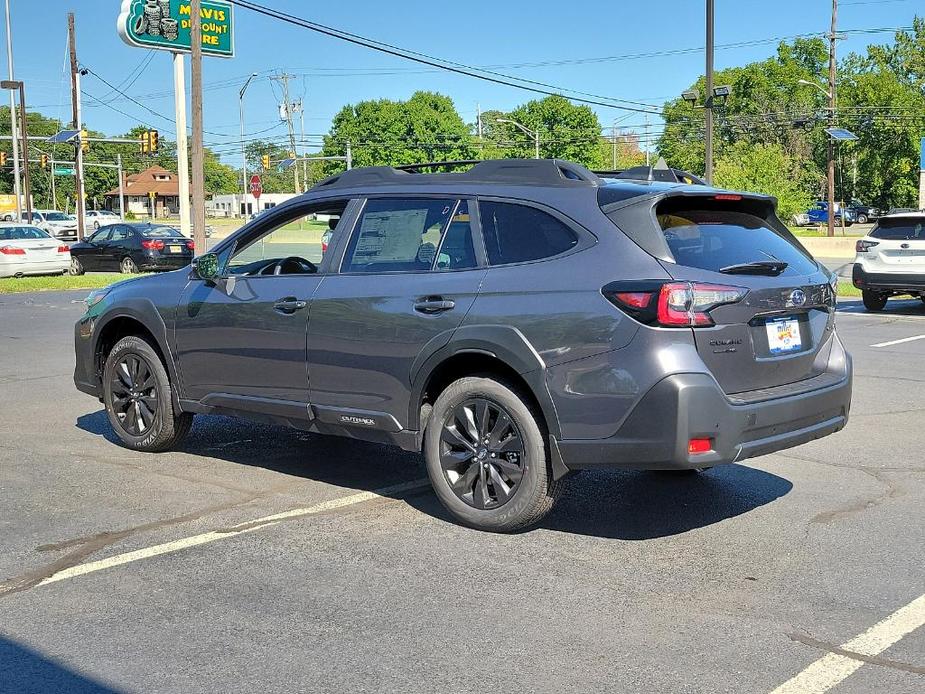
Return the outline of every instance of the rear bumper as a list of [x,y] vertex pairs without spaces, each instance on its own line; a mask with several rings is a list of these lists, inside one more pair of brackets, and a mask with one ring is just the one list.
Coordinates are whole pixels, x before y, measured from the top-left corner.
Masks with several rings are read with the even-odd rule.
[[[739,461],[793,447],[839,431],[847,424],[851,400],[852,372],[850,359],[846,355],[845,372],[841,378],[828,378],[822,381],[825,386],[795,395],[747,404],[735,404],[723,393],[713,378],[706,374],[678,374],[667,377],[654,386],[640,401],[614,436],[604,439],[554,441],[555,454],[569,470],[600,467],[632,469],[694,469]],[[688,445],[691,438],[711,438],[713,450],[700,454],[689,454]]]
[[18,274],[25,275],[35,275],[60,274],[69,269],[70,263],[70,256],[68,255],[66,260],[36,261],[20,263],[4,263],[0,264],[0,277],[12,277]]
[[173,256],[150,256],[144,255],[139,258],[138,267],[142,270],[176,270],[190,265],[192,259],[191,255],[185,256],[181,255]]
[[860,263],[855,263],[852,270],[852,281],[854,286],[860,289],[897,291],[906,290],[925,291],[925,273],[877,273],[867,272]]

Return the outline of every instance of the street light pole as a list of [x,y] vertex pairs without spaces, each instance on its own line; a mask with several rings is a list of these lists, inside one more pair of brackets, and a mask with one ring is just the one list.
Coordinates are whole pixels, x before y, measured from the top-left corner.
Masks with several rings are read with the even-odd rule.
[[[14,94],[10,91],[10,109],[12,142],[14,191],[16,202],[17,221],[22,221],[22,201],[20,183],[19,145],[17,141],[18,129]],[[12,42],[12,34],[10,14],[10,1],[6,0],[5,5],[6,31],[8,67],[8,79],[13,82],[14,78]]]
[[526,134],[534,139],[535,149],[535,158],[540,160],[540,139],[539,128],[535,131],[530,129],[518,122],[510,119],[497,119],[496,122],[510,124],[516,127]]
[[[0,88],[10,90],[19,90],[20,128],[21,142],[23,157],[23,178],[27,218],[28,223],[32,224],[32,215],[31,192],[28,159],[28,139],[24,87],[24,82],[15,80],[4,80],[0,82]],[[12,139],[15,145],[15,135]]]
[[245,146],[244,105],[244,95],[252,79],[257,76],[257,73],[252,73],[247,79],[239,92],[239,106],[240,136],[242,163],[243,189],[242,205],[243,215],[246,220],[247,217],[247,199],[248,187],[247,168]]
[[708,185],[712,185],[713,175],[713,95],[714,63],[714,0],[706,0],[706,55],[705,88],[706,92],[705,115],[705,180]]
[[[832,0],[829,60],[828,89],[829,127],[834,127],[836,118],[836,36],[837,14],[837,0]],[[834,237],[835,233],[834,207],[835,193],[835,144],[834,139],[830,137],[828,143],[827,179],[828,237]],[[844,223],[844,210],[842,210],[842,218]]]

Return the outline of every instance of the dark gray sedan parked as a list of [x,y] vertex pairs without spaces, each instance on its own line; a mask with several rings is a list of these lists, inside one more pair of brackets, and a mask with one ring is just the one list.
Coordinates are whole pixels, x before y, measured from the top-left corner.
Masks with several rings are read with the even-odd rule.
[[[104,402],[112,427],[126,446],[145,451],[163,451],[180,444],[196,413],[221,413],[275,422],[314,432],[392,443],[423,453],[435,492],[460,522],[485,530],[510,531],[534,523],[550,509],[569,471],[597,467],[694,471],[784,449],[837,432],[847,423],[851,393],[851,361],[836,333],[834,278],[818,265],[777,218],[773,198],[674,182],[601,178],[582,167],[555,159],[480,162],[464,173],[424,174],[388,168],[356,169],[325,180],[309,192],[255,219],[195,261],[191,269],[121,283],[88,296],[88,311],[76,326],[76,386]],[[322,213],[338,219],[329,246],[317,265],[307,258],[318,244],[294,222]]]
[[193,257],[193,242],[173,227],[149,223],[118,223],[101,227],[84,241],[71,245],[71,275],[80,275],[87,271],[119,271],[126,274],[133,274],[140,271],[173,270],[189,265]]

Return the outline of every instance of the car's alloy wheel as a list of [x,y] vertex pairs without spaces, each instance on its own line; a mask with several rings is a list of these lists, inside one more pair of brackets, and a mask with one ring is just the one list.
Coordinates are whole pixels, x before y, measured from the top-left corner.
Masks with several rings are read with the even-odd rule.
[[82,264],[78,258],[72,256],[70,263],[70,266],[68,270],[68,274],[75,276],[83,275],[85,271]]
[[174,411],[172,388],[167,372],[157,352],[146,340],[135,336],[127,336],[118,341],[107,356],[103,371],[103,400],[108,418],[115,432],[125,445],[136,450],[158,452],[171,449],[186,436],[192,426],[193,414]]
[[138,272],[138,268],[136,264],[131,257],[126,256],[121,262],[120,269],[123,274],[135,274]]
[[436,398],[426,424],[424,439],[424,457],[429,478],[441,503],[460,522],[477,529],[495,532],[511,532],[535,523],[551,509],[562,487],[561,481],[553,479],[548,457],[544,419],[528,394],[519,387],[488,376],[468,376],[453,382]]
[[865,214],[860,214],[857,219],[858,224],[867,224],[868,222],[868,218]]
[[151,365],[142,357],[129,352],[116,363],[110,383],[110,406],[122,428],[132,436],[143,436],[150,431],[156,422],[159,408],[159,393]]
[[496,508],[508,502],[516,492],[527,465],[522,437],[510,415],[503,406],[485,398],[473,398],[456,406],[444,420],[441,433],[440,460],[444,475],[454,493],[465,503],[478,509]]

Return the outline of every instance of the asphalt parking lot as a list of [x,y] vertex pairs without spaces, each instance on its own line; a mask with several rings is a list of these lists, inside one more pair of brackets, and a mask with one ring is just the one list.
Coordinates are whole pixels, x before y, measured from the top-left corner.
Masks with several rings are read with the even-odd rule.
[[885,314],[867,315],[856,301],[842,303],[838,329],[856,361],[852,418],[844,432],[799,448],[692,476],[629,472],[588,472],[571,479],[566,496],[538,528],[508,537],[481,533],[453,525],[426,485],[420,457],[390,448],[215,417],[200,417],[181,452],[157,455],[131,452],[116,445],[100,403],[74,390],[72,331],[85,291],[0,296],[0,692],[278,692],[301,691],[436,692],[670,691],[675,692],[920,692],[925,690],[925,457],[923,450],[925,304],[891,300]]

